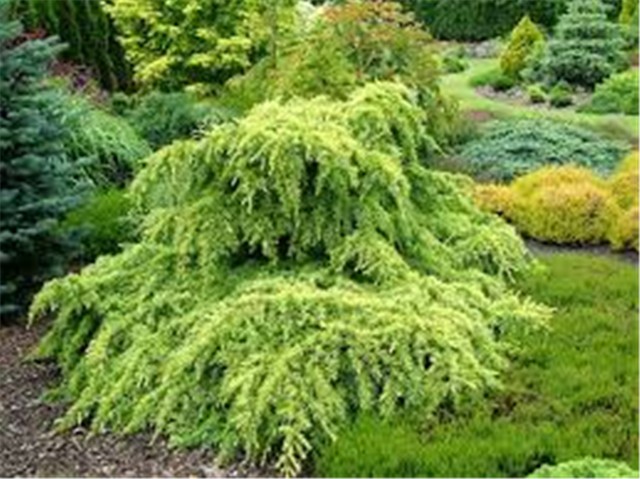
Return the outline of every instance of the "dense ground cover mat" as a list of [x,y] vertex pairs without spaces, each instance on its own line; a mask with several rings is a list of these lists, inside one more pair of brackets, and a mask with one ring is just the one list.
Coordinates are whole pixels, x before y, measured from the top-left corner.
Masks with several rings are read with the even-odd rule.
[[605,139],[590,131],[577,126],[541,119],[523,119],[515,121],[498,121],[488,126],[487,131],[477,139],[465,145],[459,155],[462,162],[471,174],[480,179],[487,180],[507,181],[544,166],[557,166],[565,164],[572,164],[589,168],[603,175],[611,174],[626,152],[625,146]]
[[[364,416],[340,433],[337,441],[320,449],[316,463],[315,474],[320,477],[525,477],[543,465],[566,470],[565,462],[591,457],[601,459],[588,462],[593,464],[619,461],[638,471],[638,273],[636,265],[625,264],[616,258],[603,258],[584,253],[544,254],[540,259],[545,268],[537,271],[518,282],[518,289],[535,299],[557,308],[548,329],[524,338],[512,357],[511,366],[504,376],[503,389],[486,397],[482,402],[472,401],[458,405],[428,420],[419,410],[415,414],[386,421]],[[579,477],[580,466],[567,476],[555,472],[539,477]],[[608,477],[600,467],[595,474],[587,477]]]
[[78,274],[50,282],[37,297],[31,309],[31,319],[50,312],[56,320],[39,349],[39,356],[55,358],[65,378],[57,393],[71,404],[60,426],[89,421],[95,430],[137,431],[149,426],[181,445],[213,445],[226,457],[240,453],[254,461],[274,461],[280,473],[297,474],[305,458],[320,441],[331,440],[347,417],[358,411],[375,411],[385,416],[410,405],[433,411],[440,403],[497,385],[512,333],[541,325],[550,310],[510,291],[506,283],[531,269],[531,257],[511,227],[474,207],[468,178],[424,169],[418,160],[425,141],[423,111],[413,103],[411,92],[397,83],[365,85],[340,102],[323,98],[264,103],[239,121],[216,126],[199,141],[177,142],[151,156],[132,184],[133,200],[146,215],[141,241],[115,256],[104,257]]

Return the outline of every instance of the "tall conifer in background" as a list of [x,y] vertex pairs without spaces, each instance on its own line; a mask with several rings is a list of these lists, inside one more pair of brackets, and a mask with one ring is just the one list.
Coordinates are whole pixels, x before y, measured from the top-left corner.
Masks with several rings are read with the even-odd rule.
[[102,88],[109,90],[129,90],[132,86],[132,73],[130,65],[126,61],[123,48],[116,39],[115,28],[103,9],[100,0],[12,0],[12,16],[23,22],[27,31],[44,30],[47,34],[59,36],[69,47],[61,54],[63,59],[88,67]]

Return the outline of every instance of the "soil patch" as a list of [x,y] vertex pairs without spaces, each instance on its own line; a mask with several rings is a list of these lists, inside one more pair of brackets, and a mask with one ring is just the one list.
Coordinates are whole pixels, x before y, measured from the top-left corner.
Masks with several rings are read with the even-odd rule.
[[66,433],[56,433],[52,431],[54,422],[64,411],[64,404],[47,404],[40,399],[43,393],[59,379],[59,373],[55,365],[24,360],[46,328],[44,324],[29,330],[20,324],[0,328],[0,477],[31,476],[66,477],[108,476],[125,477],[225,477],[259,475],[252,471],[241,467],[224,469],[217,466],[210,451],[203,449],[188,451],[179,451],[169,448],[164,440],[151,441],[151,436],[146,434],[121,437],[110,434],[91,435],[82,427]]

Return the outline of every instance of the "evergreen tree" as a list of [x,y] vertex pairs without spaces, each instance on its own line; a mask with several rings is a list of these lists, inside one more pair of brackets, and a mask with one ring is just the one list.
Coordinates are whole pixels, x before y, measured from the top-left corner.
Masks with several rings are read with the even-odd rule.
[[526,14],[511,33],[508,45],[500,57],[500,67],[505,74],[514,77],[518,77],[527,64],[535,50],[544,44],[544,35],[534,22]]
[[62,147],[61,113],[57,104],[57,94],[43,80],[50,62],[62,48],[55,39],[35,40],[24,37],[20,23],[8,21],[6,3],[0,3],[0,263],[1,268],[0,297],[0,314],[4,320],[18,313],[33,287],[49,276],[58,262],[63,241],[54,232],[55,221],[73,202],[71,183],[71,168],[65,160]]
[[579,85],[591,88],[623,67],[625,60],[623,51],[624,43],[620,26],[606,18],[609,7],[600,0],[574,0],[569,4],[567,13],[562,16],[555,30],[555,35],[549,43],[546,53],[542,61],[541,70],[548,82],[553,83],[564,80],[574,85]]

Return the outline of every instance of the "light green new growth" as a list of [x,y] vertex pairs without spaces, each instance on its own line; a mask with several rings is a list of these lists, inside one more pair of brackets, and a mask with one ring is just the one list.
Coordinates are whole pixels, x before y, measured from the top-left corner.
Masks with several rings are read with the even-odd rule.
[[38,351],[41,356],[54,357],[61,366],[66,379],[58,392],[73,404],[60,423],[66,427],[89,419],[94,429],[133,432],[150,426],[180,445],[213,445],[227,457],[241,453],[253,461],[273,461],[281,473],[294,476],[317,443],[333,438],[342,423],[360,411],[371,410],[387,415],[407,405],[435,409],[445,398],[456,399],[467,392],[496,385],[510,328],[539,326],[550,311],[510,292],[505,283],[531,265],[521,239],[501,220],[476,209],[467,193],[470,179],[423,168],[418,161],[422,151],[429,151],[422,113],[405,87],[390,82],[365,85],[341,103],[324,98],[262,103],[241,120],[215,127],[199,141],[177,142],[153,155],[132,185],[132,196],[146,216],[141,242],[76,274],[48,283],[32,304],[31,319],[52,311],[57,319]]

